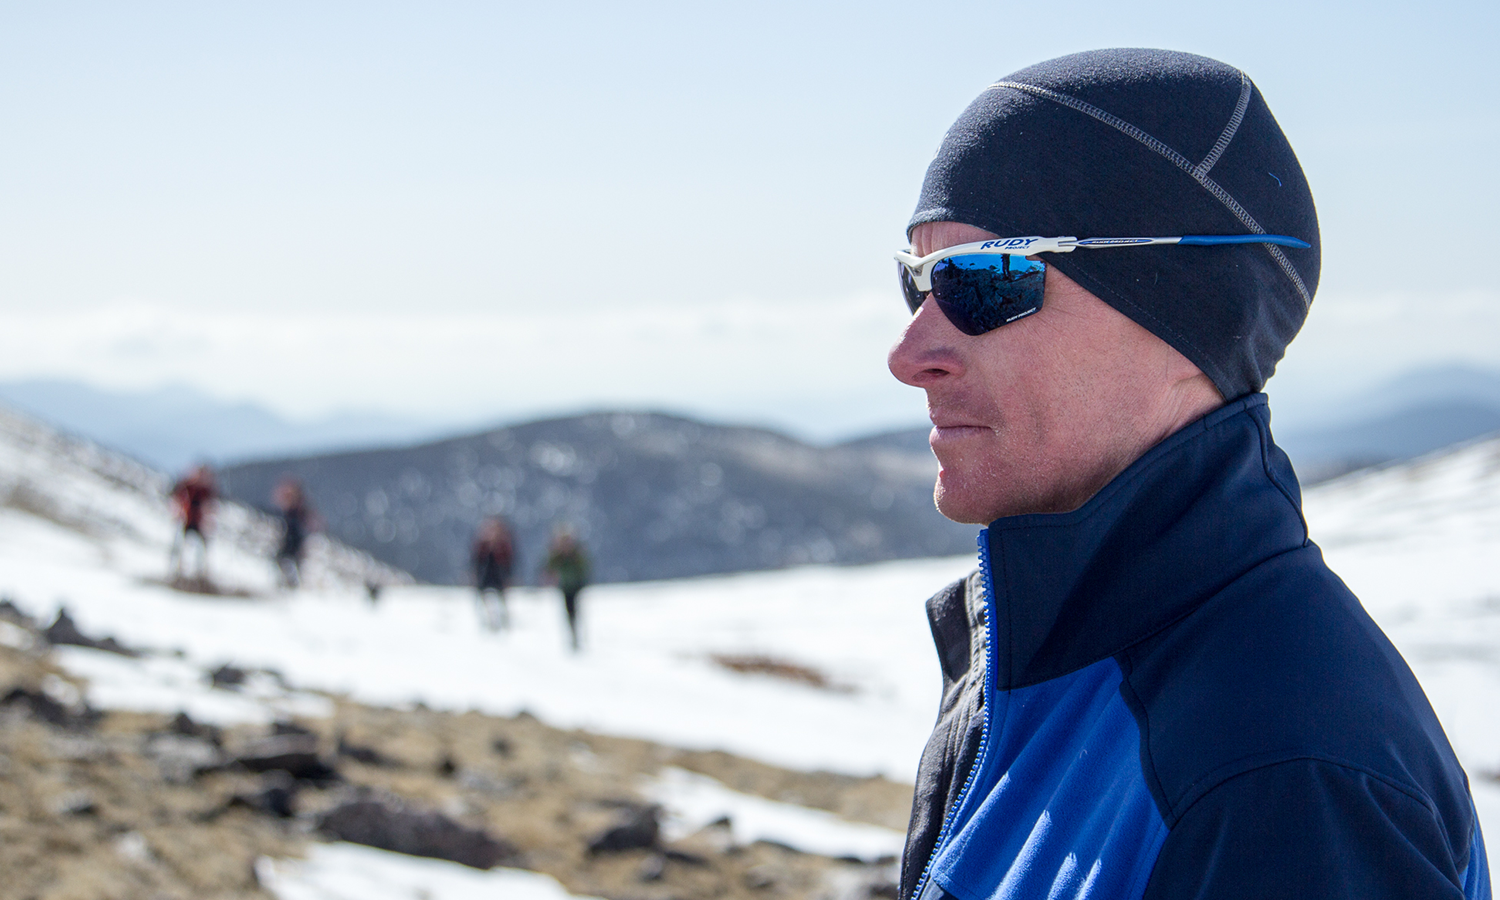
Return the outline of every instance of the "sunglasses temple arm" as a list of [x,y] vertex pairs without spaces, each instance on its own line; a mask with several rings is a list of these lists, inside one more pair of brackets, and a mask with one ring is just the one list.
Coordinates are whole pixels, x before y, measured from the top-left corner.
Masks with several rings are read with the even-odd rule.
[[1299,239],[1284,235],[1254,234],[1252,235],[1189,235],[1176,239],[1175,244],[1205,246],[1262,243],[1308,250],[1312,245]]
[[1073,246],[1094,249],[1133,246],[1168,245],[1216,246],[1250,244],[1271,244],[1306,249],[1312,245],[1296,238],[1282,235],[1252,234],[1248,235],[1190,235],[1177,237],[1137,238],[1090,238],[1077,241]]

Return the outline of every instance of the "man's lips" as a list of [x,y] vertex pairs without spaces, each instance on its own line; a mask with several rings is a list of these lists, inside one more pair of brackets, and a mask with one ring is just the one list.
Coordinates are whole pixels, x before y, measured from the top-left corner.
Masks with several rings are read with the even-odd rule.
[[935,423],[929,437],[929,443],[934,444],[965,439],[974,437],[992,435],[994,429],[984,426],[958,422],[948,423]]

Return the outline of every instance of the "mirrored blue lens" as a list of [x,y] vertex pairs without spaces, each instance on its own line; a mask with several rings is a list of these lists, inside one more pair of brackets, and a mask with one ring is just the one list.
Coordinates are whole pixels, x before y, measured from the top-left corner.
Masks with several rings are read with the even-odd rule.
[[1010,254],[969,254],[950,257],[935,264],[932,270],[932,294],[940,309],[955,327],[968,335],[979,335],[1037,312],[1042,308],[1046,266],[1044,262]]

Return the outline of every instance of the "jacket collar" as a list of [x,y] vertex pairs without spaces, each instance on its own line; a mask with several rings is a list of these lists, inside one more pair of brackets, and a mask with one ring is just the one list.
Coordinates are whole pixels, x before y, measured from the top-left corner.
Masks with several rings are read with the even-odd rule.
[[982,568],[993,598],[996,688],[1010,689],[1049,680],[1114,655],[1182,617],[1240,575],[1273,556],[1307,544],[1307,530],[1300,511],[1300,491],[1287,456],[1271,441],[1266,395],[1257,393],[1232,402],[1168,437],[1125,470],[1082,507],[1069,513],[1024,515],[996,520],[980,535]]

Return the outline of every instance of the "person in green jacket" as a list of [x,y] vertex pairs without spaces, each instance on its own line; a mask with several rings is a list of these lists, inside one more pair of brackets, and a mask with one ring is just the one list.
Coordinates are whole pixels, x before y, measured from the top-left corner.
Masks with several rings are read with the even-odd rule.
[[555,531],[544,567],[545,579],[557,584],[563,595],[564,605],[570,632],[571,648],[576,653],[579,648],[577,617],[577,598],[582,589],[587,585],[590,573],[589,560],[570,527],[560,527]]

